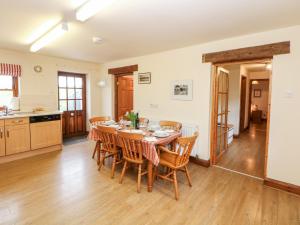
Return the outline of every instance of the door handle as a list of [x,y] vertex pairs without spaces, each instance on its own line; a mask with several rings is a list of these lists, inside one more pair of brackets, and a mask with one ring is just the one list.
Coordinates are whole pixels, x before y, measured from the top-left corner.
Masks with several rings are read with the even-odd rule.
[[1,129],[0,132],[0,139],[4,138],[3,137],[3,129]]
[[7,129],[7,138],[9,138],[9,131]]

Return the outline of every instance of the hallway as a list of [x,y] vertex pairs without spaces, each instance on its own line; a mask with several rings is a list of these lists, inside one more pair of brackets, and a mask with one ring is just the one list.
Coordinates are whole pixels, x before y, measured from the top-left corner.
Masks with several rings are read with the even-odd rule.
[[240,134],[239,138],[234,138],[232,143],[229,147],[226,153],[224,153],[217,165],[221,167],[250,175],[256,177],[263,178],[264,170],[264,157],[266,134],[266,122],[261,124],[251,124],[249,130],[244,131]]

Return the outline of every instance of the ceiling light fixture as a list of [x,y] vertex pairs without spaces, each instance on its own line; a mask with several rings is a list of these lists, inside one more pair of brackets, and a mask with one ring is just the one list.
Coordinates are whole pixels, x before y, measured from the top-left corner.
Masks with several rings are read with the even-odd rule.
[[66,32],[68,31],[68,24],[64,22],[62,22],[47,33],[39,39],[33,44],[31,46],[30,51],[32,52],[36,52],[50,43],[61,36]]
[[92,40],[93,43],[96,44],[102,44],[103,40],[102,38],[98,37],[93,37]]
[[113,2],[111,1],[113,0],[90,0],[76,11],[76,19],[82,22],[86,21],[88,19],[93,16],[97,13],[102,9],[106,7]]

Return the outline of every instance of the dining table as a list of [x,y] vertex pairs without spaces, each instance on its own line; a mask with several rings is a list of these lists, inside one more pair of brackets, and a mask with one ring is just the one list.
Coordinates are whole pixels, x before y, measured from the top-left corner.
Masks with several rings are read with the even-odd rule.
[[[147,173],[148,171],[147,178],[148,192],[152,192],[153,184],[153,166],[158,166],[159,164],[159,155],[157,150],[157,146],[159,145],[163,145],[174,144],[174,142],[177,138],[181,136],[181,132],[177,131],[170,131],[168,136],[166,137],[156,137],[152,136],[152,133],[148,131],[143,131],[144,137],[142,141],[142,147],[143,155],[147,161]],[[96,145],[100,147],[101,139],[98,131],[97,130],[97,126],[99,125],[103,126],[103,124],[93,124],[90,129],[88,137],[88,139],[96,142]],[[116,128],[116,129],[124,131],[133,132],[137,132],[136,130],[127,128],[126,127],[121,129],[120,128]],[[119,140],[118,135],[117,136],[117,146],[122,147]],[[99,164],[99,158],[100,156],[98,154],[98,162]]]

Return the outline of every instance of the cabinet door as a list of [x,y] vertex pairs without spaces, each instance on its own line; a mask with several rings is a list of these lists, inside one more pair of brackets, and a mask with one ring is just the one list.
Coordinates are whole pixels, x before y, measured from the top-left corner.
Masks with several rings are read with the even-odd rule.
[[33,150],[47,147],[55,145],[61,144],[62,139],[61,128],[61,121],[52,121],[48,122],[34,123],[30,125],[31,133],[31,149]]
[[25,124],[23,125],[10,125],[5,127],[6,143],[6,155],[9,155],[22,152],[29,151],[30,149],[30,133],[29,124]]
[[4,156],[5,154],[5,139],[4,126],[0,126],[0,156]]

